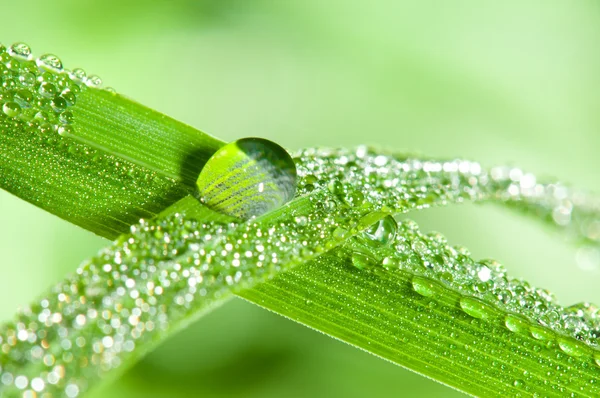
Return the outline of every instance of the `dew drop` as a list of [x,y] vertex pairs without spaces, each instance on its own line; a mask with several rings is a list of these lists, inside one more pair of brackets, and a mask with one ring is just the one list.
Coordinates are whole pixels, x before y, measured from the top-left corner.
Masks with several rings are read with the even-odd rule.
[[344,194],[344,187],[342,183],[337,179],[335,179],[330,182],[329,181],[328,188],[329,192],[338,197],[342,197]]
[[25,87],[32,87],[35,82],[35,75],[29,72],[25,72],[20,74],[18,79],[20,84]]
[[57,92],[56,86],[53,84],[49,82],[43,82],[40,86],[38,90],[40,95],[46,98],[51,98],[55,96]]
[[59,96],[55,96],[51,101],[50,104],[54,111],[56,112],[60,112],[65,110],[67,106],[67,104],[65,100]]
[[523,333],[527,331],[528,330],[527,323],[525,319],[514,315],[507,315],[505,318],[505,326],[511,331],[517,333]]
[[73,121],[73,115],[71,112],[67,111],[62,113],[61,113],[59,117],[59,121],[63,124],[71,124]]
[[91,86],[89,87],[94,87],[98,88],[102,86],[102,81],[100,77],[95,75],[90,75],[85,81],[86,85]]
[[364,236],[368,238],[368,241],[374,243],[378,245],[387,245],[394,241],[397,231],[397,224],[395,220],[392,216],[388,215],[373,225],[368,229],[364,232]]
[[36,63],[40,68],[54,71],[55,72],[60,72],[63,70],[63,66],[61,60],[56,56],[52,54],[45,54],[36,59]]
[[222,147],[210,158],[202,170],[197,181],[199,199],[210,208],[221,213],[243,220],[249,219],[280,207],[294,197],[296,189],[296,170],[294,162],[288,153],[280,146],[274,142],[259,138],[243,138]]
[[571,356],[577,357],[582,356],[586,353],[585,347],[580,343],[576,341],[564,338],[560,338],[558,341],[558,345],[562,351]]
[[76,68],[69,72],[69,76],[74,80],[81,82],[83,82],[86,78],[86,71],[80,68]]
[[475,318],[482,319],[488,319],[493,318],[495,313],[495,309],[487,304],[481,300],[473,297],[466,296],[461,298],[459,302],[461,308],[469,315]]
[[2,109],[5,114],[10,117],[16,117],[20,114],[21,108],[17,103],[13,102],[7,102],[3,105]]
[[539,340],[552,341],[554,337],[552,333],[544,328],[539,326],[531,326],[530,329],[531,334],[535,339]]
[[414,276],[412,280],[412,285],[414,290],[419,294],[425,297],[432,297],[436,295],[440,291],[441,287],[434,281],[428,278],[418,276]]
[[9,48],[8,52],[11,56],[25,60],[30,60],[32,59],[32,55],[30,47],[26,44],[24,43],[15,43]]
[[353,252],[351,256],[352,263],[356,268],[361,269],[366,269],[371,267],[377,265],[377,261],[373,258],[367,254],[360,252]]

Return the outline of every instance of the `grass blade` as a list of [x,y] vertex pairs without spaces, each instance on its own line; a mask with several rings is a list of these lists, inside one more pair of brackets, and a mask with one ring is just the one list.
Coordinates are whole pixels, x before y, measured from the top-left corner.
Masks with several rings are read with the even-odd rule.
[[59,59],[53,56],[43,56],[34,61],[28,47],[19,43],[7,49],[0,45],[0,187],[39,207],[75,224],[108,238],[114,239],[141,218],[150,218],[189,193],[193,192],[195,179],[206,160],[222,145],[221,141],[115,93],[97,87],[100,83],[98,77],[86,77],[82,69],[64,70]]

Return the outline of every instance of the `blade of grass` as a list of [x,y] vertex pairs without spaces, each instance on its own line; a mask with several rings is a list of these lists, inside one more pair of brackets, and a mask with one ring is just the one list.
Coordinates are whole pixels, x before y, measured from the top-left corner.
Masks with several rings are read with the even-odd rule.
[[0,187],[31,203],[75,224],[113,240],[141,218],[150,218],[194,190],[196,177],[206,161],[223,143],[219,140],[113,92],[97,88],[98,80],[94,77],[87,78],[82,70],[67,71],[63,69],[59,59],[45,56],[33,61],[29,48],[19,45],[7,49],[0,44],[0,177]]

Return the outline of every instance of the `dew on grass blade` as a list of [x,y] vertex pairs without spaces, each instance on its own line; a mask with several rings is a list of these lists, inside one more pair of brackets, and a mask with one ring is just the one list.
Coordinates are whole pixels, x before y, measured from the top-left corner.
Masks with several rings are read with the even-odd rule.
[[36,64],[37,64],[39,68],[53,71],[57,72],[61,72],[63,70],[63,66],[61,60],[57,56],[50,54],[44,54],[36,60]]
[[395,240],[397,229],[397,224],[393,217],[388,215],[374,224],[368,229],[364,232],[364,236],[368,239],[366,240],[373,245],[386,245]]
[[243,220],[258,216],[283,205],[294,197],[296,190],[296,167],[290,155],[279,145],[269,140],[258,138],[244,138],[228,144],[220,149],[211,157],[202,170],[197,180],[198,194],[201,201],[210,208],[221,213]]

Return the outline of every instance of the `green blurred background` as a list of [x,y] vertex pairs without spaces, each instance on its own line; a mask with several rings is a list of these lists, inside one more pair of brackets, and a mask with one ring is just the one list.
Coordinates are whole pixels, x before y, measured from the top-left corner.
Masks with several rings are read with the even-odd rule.
[[[49,52],[59,55],[68,68],[81,66],[104,79],[106,85],[160,111],[228,141],[248,135],[265,136],[291,149],[309,146],[350,146],[365,143],[441,157],[466,157],[490,165],[508,163],[600,193],[598,146],[600,142],[600,5],[595,0],[573,2],[460,0],[456,1],[313,0],[91,1],[0,1],[0,43],[23,41],[31,45],[36,55]],[[453,396],[454,391],[242,301],[234,300],[174,337],[119,380],[97,392],[96,397],[330,397]],[[477,257],[492,257],[504,262],[513,274],[554,291],[564,304],[585,300],[600,302],[598,261],[578,264],[574,250],[559,236],[502,208],[467,205],[429,211],[413,216],[426,230],[437,229],[454,243],[467,245]],[[0,319],[8,319],[17,307],[71,270],[107,242],[0,191],[0,247],[3,259],[0,281]]]

